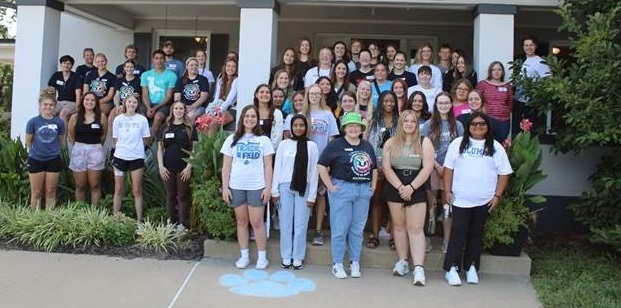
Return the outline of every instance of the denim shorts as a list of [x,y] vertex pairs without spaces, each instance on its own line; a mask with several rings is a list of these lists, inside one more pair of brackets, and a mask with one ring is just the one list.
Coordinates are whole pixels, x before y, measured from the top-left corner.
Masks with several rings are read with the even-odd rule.
[[244,190],[230,189],[231,193],[231,197],[232,199],[230,205],[232,207],[236,207],[246,205],[253,207],[260,207],[264,205],[261,199],[261,195],[264,189],[252,190]]

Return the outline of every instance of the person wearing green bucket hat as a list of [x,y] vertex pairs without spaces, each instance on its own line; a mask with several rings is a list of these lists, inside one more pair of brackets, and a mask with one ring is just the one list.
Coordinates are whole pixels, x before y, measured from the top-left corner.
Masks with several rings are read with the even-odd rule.
[[333,264],[332,273],[336,278],[343,279],[348,277],[343,265],[343,261],[346,249],[348,251],[350,262],[350,275],[354,278],[361,277],[359,260],[362,248],[364,226],[367,220],[370,200],[377,182],[377,169],[375,151],[369,142],[360,138],[361,132],[367,128],[359,113],[352,112],[344,115],[341,124],[341,128],[345,133],[343,138],[337,138],[330,142],[322,153],[318,162],[318,169],[320,177],[327,187],[330,204],[331,248]]

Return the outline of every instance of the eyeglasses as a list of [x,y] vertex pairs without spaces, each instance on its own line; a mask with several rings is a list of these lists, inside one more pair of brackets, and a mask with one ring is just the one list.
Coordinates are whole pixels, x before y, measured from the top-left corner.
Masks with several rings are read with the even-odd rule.
[[323,94],[319,92],[320,93],[309,93],[309,96],[319,96]]
[[469,91],[469,88],[459,88],[458,86],[457,91]]
[[485,122],[471,122],[470,125],[472,127],[486,127],[487,125],[487,123]]

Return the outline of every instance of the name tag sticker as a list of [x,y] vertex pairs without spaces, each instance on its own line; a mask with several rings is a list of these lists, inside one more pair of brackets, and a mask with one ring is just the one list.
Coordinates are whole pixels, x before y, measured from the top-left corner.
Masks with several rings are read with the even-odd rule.
[[508,89],[505,87],[499,87],[498,90],[500,92],[507,92]]
[[64,84],[64,81],[60,80],[57,80],[56,83],[57,85],[64,86],[65,82]]
[[58,128],[57,124],[49,124],[47,125],[48,129],[56,130]]
[[92,123],[94,124],[91,124],[91,128],[94,129],[98,129],[100,128],[100,124],[96,123]]
[[345,148],[344,151],[348,152],[352,152],[353,150],[353,148]]
[[372,75],[364,77],[368,80],[373,80],[376,78]]
[[260,120],[259,123],[260,125],[264,125],[264,121],[262,120]]
[[382,133],[386,131],[386,128],[385,127],[381,127],[380,129],[380,133],[381,131]]
[[135,75],[139,75],[140,74],[140,70],[134,70],[133,74]]
[[166,133],[165,135],[165,139],[169,139],[174,138],[175,133],[174,135],[174,133]]

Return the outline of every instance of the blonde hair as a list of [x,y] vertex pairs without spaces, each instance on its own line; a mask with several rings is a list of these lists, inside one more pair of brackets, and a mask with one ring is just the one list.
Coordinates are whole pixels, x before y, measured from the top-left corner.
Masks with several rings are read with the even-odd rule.
[[358,85],[356,92],[356,112],[361,114],[360,109],[360,102],[363,101],[360,96],[360,89],[361,89],[363,85],[365,85],[369,87],[370,94],[369,98],[367,102],[367,113],[365,119],[370,120],[372,119],[373,112],[372,93],[372,87],[371,83],[367,80],[362,80]]
[[392,141],[390,157],[394,158],[400,155],[403,155],[405,148],[406,134],[404,130],[404,124],[406,116],[411,116],[416,122],[411,145],[409,145],[407,150],[411,154],[422,155],[422,145],[420,132],[419,130],[418,119],[415,112],[410,109],[402,111],[399,117],[395,135],[390,139],[394,140]]
[[314,84],[310,86],[306,89],[306,90],[304,102],[303,113],[306,117],[308,119],[310,119],[310,102],[309,98],[310,92],[312,88],[317,88],[319,89],[321,94],[320,96],[319,109],[322,110],[330,110],[326,103],[323,93],[320,86],[318,84]]
[[429,61],[430,64],[434,63],[434,57],[433,48],[430,43],[426,43],[420,46],[420,47],[417,51],[415,57],[415,63],[418,64],[422,64],[422,49],[426,47],[428,47],[431,51],[431,53]]
[[45,100],[52,100],[55,106],[57,104],[56,93],[56,89],[53,87],[46,87],[41,90],[40,93],[38,100],[39,104],[40,104]]

